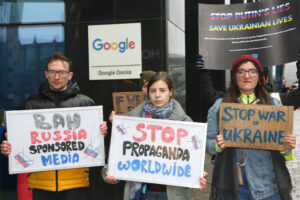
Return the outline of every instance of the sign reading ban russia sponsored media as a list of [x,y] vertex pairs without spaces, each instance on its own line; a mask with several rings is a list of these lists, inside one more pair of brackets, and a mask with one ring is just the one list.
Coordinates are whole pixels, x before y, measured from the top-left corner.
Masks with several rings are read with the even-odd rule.
[[52,170],[76,168],[104,165],[104,138],[99,129],[99,125],[102,121],[102,106],[90,106],[88,107],[80,107],[52,109],[27,110],[23,111],[6,111],[8,141],[12,144],[12,151],[9,157],[9,174]]
[[141,64],[142,60],[141,51],[141,23],[131,23],[129,24],[123,24],[101,25],[92,25],[88,26],[88,37],[89,59],[89,79],[93,80],[126,79],[138,79],[142,69]]

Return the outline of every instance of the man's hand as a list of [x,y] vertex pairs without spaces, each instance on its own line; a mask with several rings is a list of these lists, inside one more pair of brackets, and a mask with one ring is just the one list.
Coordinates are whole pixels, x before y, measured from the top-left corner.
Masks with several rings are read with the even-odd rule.
[[11,152],[11,144],[6,140],[4,140],[1,145],[1,153],[6,156],[8,156]]
[[204,67],[204,59],[203,61],[202,56],[203,55],[199,54],[196,56],[195,67],[197,70],[205,68]]

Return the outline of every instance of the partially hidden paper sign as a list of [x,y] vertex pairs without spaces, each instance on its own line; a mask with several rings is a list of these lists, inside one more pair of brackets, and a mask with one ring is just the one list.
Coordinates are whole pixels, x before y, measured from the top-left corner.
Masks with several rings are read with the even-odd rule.
[[109,154],[108,173],[118,179],[123,180],[152,183],[194,188],[200,188],[199,178],[203,176],[206,139],[206,123],[201,123],[187,122],[167,120],[163,120],[122,116],[115,115],[113,120],[111,141]]
[[92,106],[88,107],[82,107],[50,109],[29,110],[19,111],[6,111],[8,141],[12,144],[12,151],[9,157],[9,174],[52,170],[87,167],[104,165],[105,161],[104,142],[103,134],[100,133],[99,125],[103,121],[102,106]]
[[136,91],[138,92],[121,92],[113,93],[113,101],[114,111],[119,115],[124,115],[128,113],[128,112],[132,110],[138,105],[145,100],[148,100],[148,95],[145,93],[141,91]]
[[219,115],[219,134],[222,134],[228,147],[234,147],[247,148],[271,150],[284,150],[286,146],[282,139],[289,134],[293,134],[293,113],[294,111],[292,106],[259,105],[250,104],[250,105],[231,103],[221,103]]

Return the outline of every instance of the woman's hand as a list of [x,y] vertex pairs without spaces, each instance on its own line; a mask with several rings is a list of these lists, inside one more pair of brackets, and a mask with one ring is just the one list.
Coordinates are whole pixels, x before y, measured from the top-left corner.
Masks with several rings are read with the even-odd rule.
[[1,145],[1,153],[6,156],[8,156],[11,152],[11,144],[6,140],[4,140]]
[[199,182],[200,182],[200,186],[201,186],[198,190],[206,189],[206,181],[207,183],[206,176],[209,174],[206,172],[204,172],[203,177],[200,177]]
[[101,132],[104,136],[105,137],[107,133],[108,127],[107,126],[107,122],[105,121],[101,123],[100,126],[100,130]]
[[218,145],[222,150],[226,148],[225,141],[223,137],[223,135],[218,135],[217,134],[216,139]]
[[287,149],[285,150],[290,150],[295,148],[296,142],[296,136],[293,134],[289,135],[288,135],[283,138],[284,143],[287,144]]
[[110,123],[112,123],[113,119],[114,114],[115,116],[115,111],[112,111],[110,115],[109,114],[109,119]]

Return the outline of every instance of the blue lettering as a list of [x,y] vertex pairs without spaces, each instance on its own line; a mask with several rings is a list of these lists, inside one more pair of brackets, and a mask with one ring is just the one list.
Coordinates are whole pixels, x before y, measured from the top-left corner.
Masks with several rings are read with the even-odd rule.
[[244,140],[245,144],[247,140],[251,143],[251,141],[250,137],[252,133],[252,130],[250,129],[244,129]]
[[163,175],[170,175],[172,169],[171,165],[168,171],[166,168],[166,164],[164,163],[163,162],[163,167],[162,172],[163,170]]
[[255,110],[253,109],[249,109],[248,112],[248,122],[250,119],[250,117],[255,115]]
[[148,160],[148,172],[150,172],[152,174],[156,173],[154,172],[156,171],[151,171],[151,165],[152,161],[150,160]]
[[280,121],[280,118],[283,122],[287,122],[286,121],[283,117],[287,114],[286,113],[282,111],[278,111],[277,116],[277,120]]
[[171,175],[175,176],[176,172],[176,164],[178,163],[174,162],[173,170],[173,174]]
[[273,131],[269,131],[269,133],[268,142],[271,143],[271,138],[275,144],[276,143],[277,133],[276,129],[274,132],[274,136],[272,132]]
[[93,47],[94,49],[99,51],[100,50],[103,48],[103,44],[101,43],[101,39],[95,39],[93,42]]
[[243,130],[244,129],[239,129],[241,130],[237,131],[236,127],[234,130],[234,134],[233,141],[236,142],[238,137],[240,141],[244,141],[243,140],[240,135]]
[[53,154],[53,164],[55,165],[59,165],[60,163],[58,160],[58,154]]
[[140,161],[137,159],[136,159],[132,161],[132,163],[131,167],[133,171],[136,171],[140,169]]
[[261,132],[259,129],[257,130],[256,131],[253,139],[253,143],[255,143],[256,138],[258,138],[260,142],[261,143],[262,143]]
[[[130,161],[128,161],[125,163],[123,164],[121,160],[119,163],[118,161],[118,170],[122,171],[124,168],[124,170],[128,170],[130,166]],[[127,166],[126,164],[127,163]]]
[[68,161],[68,157],[66,155],[62,154],[61,157],[61,162],[62,164],[66,164]]
[[[223,136],[224,140],[229,141],[227,140],[232,141],[232,130],[229,130],[224,128],[223,131]],[[228,132],[228,137],[226,133]]]
[[238,117],[237,111],[241,110],[238,108],[233,108],[233,109],[235,112],[235,120],[237,120],[237,115]]
[[159,162],[155,161],[155,171],[156,173],[160,172],[161,168],[161,164]]
[[[247,117],[247,110],[246,109],[242,109],[240,112],[240,116],[239,114],[240,119],[245,120]],[[245,112],[245,116],[243,116],[243,112]]]
[[224,114],[228,115],[228,118],[222,117],[222,121],[230,121],[234,118],[233,117],[229,112],[228,110],[232,110],[232,108],[230,107],[225,107],[224,110]]
[[260,120],[264,119],[266,121],[269,115],[269,112],[263,112],[262,114],[260,109],[258,113],[259,113],[259,116]]
[[122,42],[120,42],[119,45],[120,50],[118,51],[122,53],[125,52],[126,48],[125,46],[126,46],[124,41]]
[[147,161],[146,160],[142,160],[142,165],[141,170],[142,174],[143,172],[147,173],[148,172],[145,167],[145,166],[147,163]]
[[72,163],[76,163],[77,162],[78,164],[79,160],[79,155],[76,153],[74,153]]
[[47,164],[52,165],[52,162],[51,155],[48,155],[47,158],[45,156],[41,156],[43,166],[47,166]]
[[190,164],[187,164],[185,167],[185,177],[191,177],[191,168]]
[[180,166],[178,166],[178,171],[177,175],[178,177],[182,177],[184,174],[184,169]]
[[276,123],[276,120],[277,122],[276,117],[274,112],[271,112],[268,122],[271,122],[269,121],[273,118]]
[[283,135],[285,131],[281,130],[279,132],[278,143],[279,145],[283,145],[285,143],[280,140],[282,139],[286,136]]

